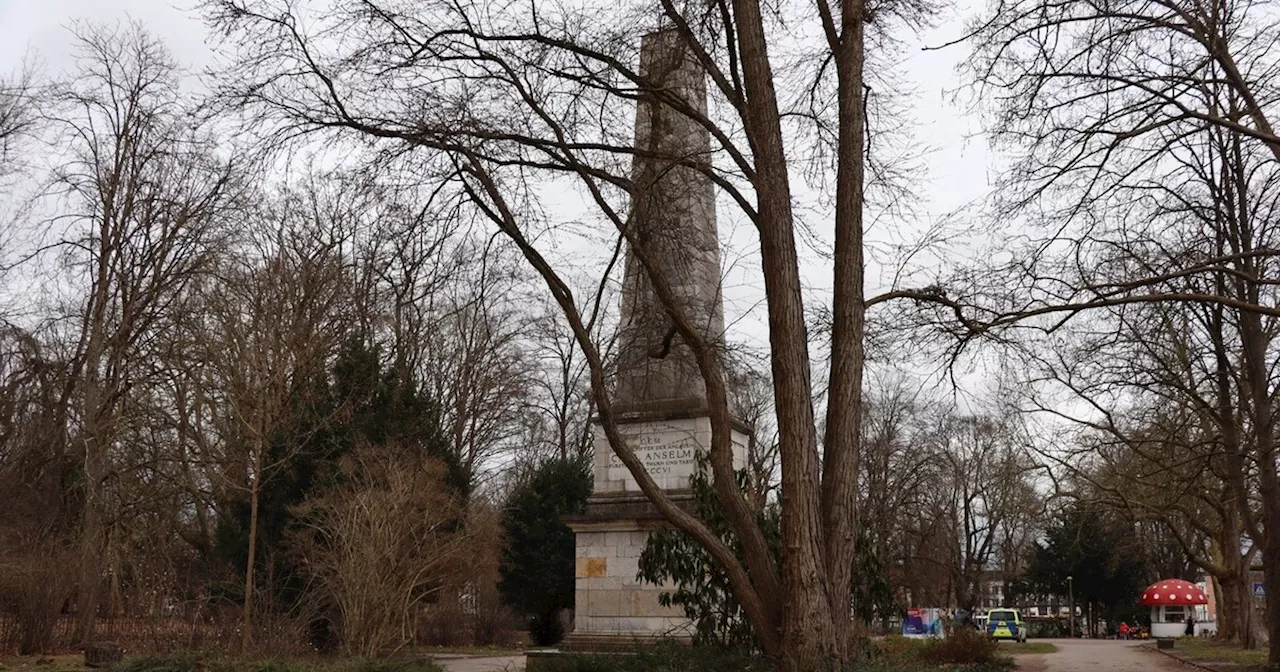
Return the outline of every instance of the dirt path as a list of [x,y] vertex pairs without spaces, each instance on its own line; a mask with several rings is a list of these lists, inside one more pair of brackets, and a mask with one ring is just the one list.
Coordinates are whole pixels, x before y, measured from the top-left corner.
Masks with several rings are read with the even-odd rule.
[[1052,641],[1059,650],[1051,654],[1020,656],[1016,658],[1018,669],[1028,672],[1161,672],[1187,669],[1171,659],[1131,641],[1107,640],[1061,639]]

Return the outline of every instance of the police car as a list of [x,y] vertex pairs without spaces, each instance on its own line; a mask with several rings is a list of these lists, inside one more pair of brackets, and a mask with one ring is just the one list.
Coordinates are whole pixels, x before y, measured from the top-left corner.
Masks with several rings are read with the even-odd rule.
[[987,612],[986,625],[986,634],[993,639],[1008,639],[1025,643],[1027,637],[1026,625],[1022,620],[1017,610],[1011,609],[995,609]]

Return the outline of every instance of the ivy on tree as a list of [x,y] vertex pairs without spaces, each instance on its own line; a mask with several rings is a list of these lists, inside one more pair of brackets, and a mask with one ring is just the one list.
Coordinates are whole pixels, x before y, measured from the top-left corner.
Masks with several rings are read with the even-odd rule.
[[[731,592],[727,574],[698,543],[685,533],[666,527],[651,533],[639,561],[638,579],[653,585],[674,584],[674,590],[661,592],[659,599],[663,606],[679,606],[694,626],[694,644],[729,650],[757,651],[761,648],[747,615]],[[864,530],[859,529],[852,606],[854,614],[865,623],[874,617],[898,612],[887,577],[887,572]],[[741,559],[743,552],[740,540],[734,535],[708,477],[709,457],[702,451],[695,456],[695,470],[690,482],[697,514]],[[757,521],[775,558],[781,554],[781,515],[777,503],[768,503],[757,513]],[[737,475],[739,489],[747,491],[748,473],[740,470]]]

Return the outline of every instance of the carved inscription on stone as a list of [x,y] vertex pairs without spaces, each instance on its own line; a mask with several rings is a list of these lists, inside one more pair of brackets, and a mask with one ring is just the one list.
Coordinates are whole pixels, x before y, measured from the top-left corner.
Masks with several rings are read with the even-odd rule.
[[[686,475],[691,474],[698,445],[692,438],[678,438],[658,433],[653,433],[636,437],[628,442],[651,476],[660,476],[677,474]],[[616,454],[609,453],[609,466],[613,468],[626,469]]]
[[[695,473],[695,459],[698,452],[707,450],[711,440],[710,419],[703,417],[632,423],[624,427],[625,439],[658,487],[670,490],[688,489],[691,476]],[[637,492],[639,488],[629,471],[614,452],[601,428],[597,427],[593,461],[594,471],[594,489],[596,493]],[[745,463],[747,437],[735,429],[732,436],[735,468],[741,468]]]

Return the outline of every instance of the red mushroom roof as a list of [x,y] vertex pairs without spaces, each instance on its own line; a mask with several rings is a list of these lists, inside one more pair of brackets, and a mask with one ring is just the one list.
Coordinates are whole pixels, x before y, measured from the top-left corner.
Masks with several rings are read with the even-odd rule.
[[1205,604],[1209,601],[1202,590],[1190,582],[1179,579],[1165,579],[1155,583],[1144,590],[1141,600],[1144,605],[1151,606],[1184,606]]

